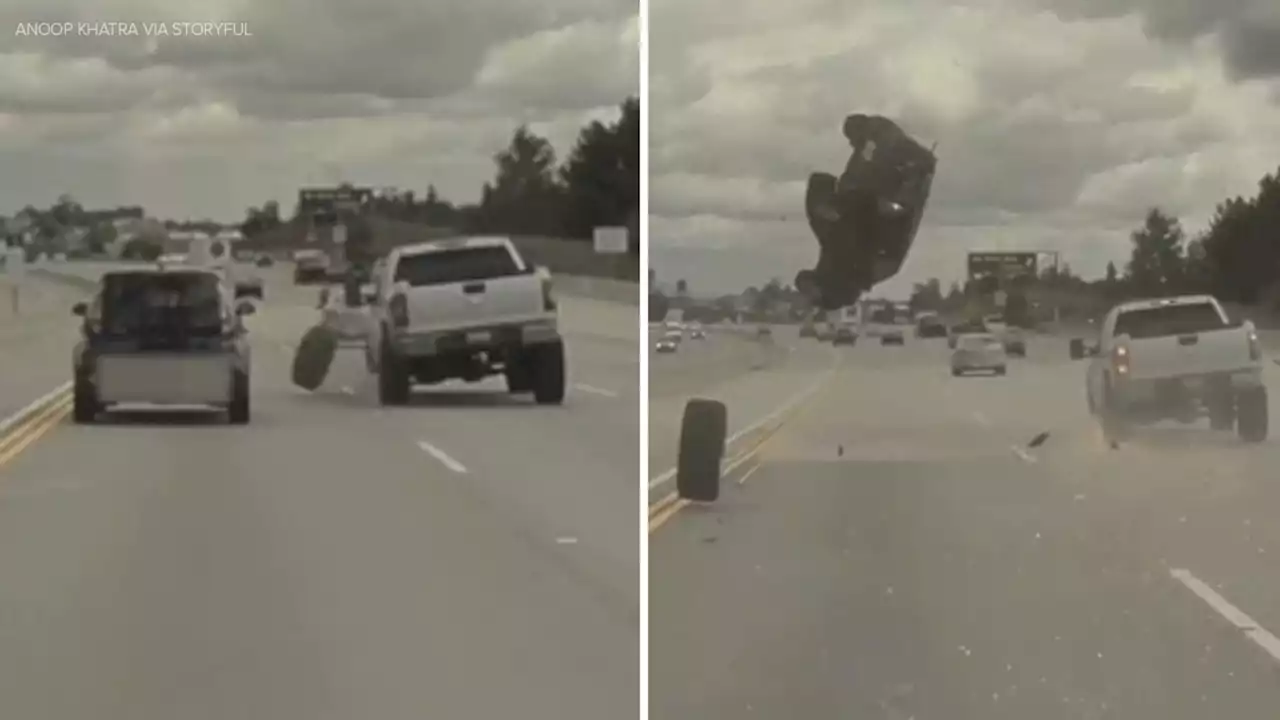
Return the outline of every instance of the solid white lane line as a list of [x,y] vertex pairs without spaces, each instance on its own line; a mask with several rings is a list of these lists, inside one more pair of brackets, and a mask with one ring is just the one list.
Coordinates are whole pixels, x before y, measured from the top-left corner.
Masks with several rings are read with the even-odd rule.
[[1171,569],[1170,573],[1173,578],[1179,581],[1246,636],[1275,660],[1280,661],[1280,639],[1275,636],[1205,583],[1194,576],[1188,569]]
[[467,468],[462,464],[442,450],[425,441],[418,441],[417,445],[423,451],[434,458],[449,469],[456,473],[463,474],[468,472]]
[[615,398],[618,397],[618,393],[607,389],[601,388],[586,384],[579,383],[572,386],[576,389],[585,392],[611,398]]

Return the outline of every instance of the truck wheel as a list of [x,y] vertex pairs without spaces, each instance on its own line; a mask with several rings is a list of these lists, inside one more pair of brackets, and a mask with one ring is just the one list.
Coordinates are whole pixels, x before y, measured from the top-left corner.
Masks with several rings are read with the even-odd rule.
[[1113,395],[1113,391],[1109,378],[1103,386],[1103,394],[1101,400],[1100,422],[1105,440],[1109,443],[1114,444],[1127,439],[1130,433],[1130,426],[1123,414],[1123,410],[1117,407]]
[[687,402],[682,419],[676,478],[677,493],[681,498],[698,502],[713,502],[718,499],[720,486],[721,464],[725,449],[727,429],[727,409],[724,403],[709,399],[695,398]]
[[523,352],[509,359],[504,370],[504,375],[509,393],[516,394],[528,393],[533,391],[533,382],[530,358]]
[[562,341],[536,347],[532,353],[532,369],[531,378],[535,401],[543,405],[558,405],[564,402],[566,380],[564,347]]
[[1265,387],[1258,387],[1241,391],[1237,397],[1237,429],[1239,437],[1244,441],[1254,443],[1263,441],[1267,438],[1269,427],[1268,394]]
[[1070,359],[1075,360],[1083,359],[1085,355],[1084,350],[1084,343],[1083,339],[1078,338],[1074,338],[1069,341],[1069,353]]
[[244,425],[249,423],[251,414],[249,373],[241,370],[234,370],[232,380],[232,398],[228,410],[228,419],[231,424]]
[[95,390],[87,378],[77,371],[73,384],[73,421],[77,424],[91,424],[96,420],[100,409]]
[[1220,431],[1228,431],[1236,428],[1237,414],[1236,399],[1229,387],[1212,393],[1208,400],[1208,407],[1210,426],[1211,430]]
[[410,397],[410,376],[404,359],[398,356],[390,345],[384,332],[384,339],[380,348],[378,381],[379,401],[383,406],[398,406],[408,404]]

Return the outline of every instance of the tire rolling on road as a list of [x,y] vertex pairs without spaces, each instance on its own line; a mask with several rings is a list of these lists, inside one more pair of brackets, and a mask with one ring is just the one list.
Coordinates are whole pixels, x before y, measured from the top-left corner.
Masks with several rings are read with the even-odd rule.
[[316,325],[306,332],[299,343],[292,365],[292,379],[294,384],[309,391],[314,391],[322,385],[327,376],[336,354],[338,346],[338,336],[332,329],[322,325]]
[[696,398],[688,401],[683,414],[677,464],[676,486],[679,497],[696,502],[713,502],[719,498],[721,465],[725,449],[727,430],[727,408],[723,403],[708,399]]

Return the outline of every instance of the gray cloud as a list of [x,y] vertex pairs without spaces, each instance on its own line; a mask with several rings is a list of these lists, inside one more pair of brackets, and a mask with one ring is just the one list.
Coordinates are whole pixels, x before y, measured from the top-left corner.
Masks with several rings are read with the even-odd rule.
[[1141,17],[1145,31],[1150,38],[1179,43],[1187,43],[1206,37],[1211,37],[1220,45],[1225,68],[1234,80],[1269,79],[1280,77],[1280,6],[1272,0],[1131,0],[1127,2],[1112,0],[1044,0],[1044,5],[1066,18],[1110,18],[1135,13]]
[[[962,271],[964,251],[983,247],[1056,250],[1078,269],[1095,272],[1126,252],[1127,234],[1149,205],[1158,203],[1194,223],[1203,221],[1221,197],[1249,191],[1280,154],[1279,113],[1265,88],[1234,84],[1222,74],[1223,55],[1202,44],[1194,49],[1148,40],[1137,14],[1085,8],[1068,21],[1042,11],[1036,0],[999,0],[965,5],[939,0],[833,6],[820,0],[790,7],[723,0],[695,5],[657,1],[651,13],[651,241],[657,269],[674,268],[704,283],[740,283],[769,273],[789,278],[817,254],[802,211],[804,177],[814,170],[838,172],[849,152],[839,130],[844,115],[854,111],[887,113],[923,142],[938,142],[939,172],[917,250],[900,279],[888,285],[900,290],[925,272],[953,278]],[[731,16],[730,28],[721,34],[712,20]],[[731,261],[720,247],[736,247]]]
[[[520,122],[552,132],[559,150],[567,152],[580,122],[592,117],[613,117],[622,98],[639,90],[639,42],[635,0],[475,0],[465,3],[418,0],[371,0],[355,4],[330,0],[173,0],[7,0],[0,12],[0,147],[13,148],[0,173],[29,175],[31,182],[13,180],[10,204],[45,203],[69,187],[80,185],[86,202],[144,202],[162,212],[239,216],[246,198],[292,200],[290,193],[301,183],[328,182],[341,175],[381,185],[400,183],[421,191],[431,182],[456,200],[472,200],[492,171],[491,158]],[[38,21],[139,23],[242,22],[250,37],[21,35],[20,26]],[[22,172],[17,161],[56,156],[58,172]],[[61,175],[75,158],[97,158],[73,179]],[[168,163],[176,170],[166,179],[151,167]],[[132,179],[121,184],[121,166]]]

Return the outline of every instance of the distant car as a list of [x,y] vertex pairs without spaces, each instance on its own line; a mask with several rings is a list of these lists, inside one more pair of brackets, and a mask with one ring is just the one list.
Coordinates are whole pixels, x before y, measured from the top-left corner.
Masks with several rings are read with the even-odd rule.
[[891,329],[885,331],[880,334],[880,342],[882,346],[893,345],[900,346],[905,344],[904,335],[901,330]]
[[971,333],[959,336],[956,347],[951,356],[951,371],[953,376],[961,376],[971,372],[985,371],[993,372],[997,375],[1005,375],[1007,371],[1007,355],[1002,341],[993,333]]
[[690,335],[691,339],[706,339],[706,334],[705,330],[699,327],[691,330]]
[[272,267],[274,265],[274,261],[270,255],[261,255],[256,259],[255,263],[257,267],[262,268]]
[[980,334],[990,332],[987,327],[982,321],[968,321],[952,326],[948,336],[948,348],[956,350],[958,338],[966,334]]
[[678,331],[668,331],[655,343],[655,351],[663,354],[677,352],[682,336]]
[[849,345],[856,345],[857,335],[853,328],[846,326],[840,326],[835,331],[833,335],[832,342],[834,346]]
[[773,334],[772,328],[766,325],[758,326],[756,333],[757,337],[764,338],[771,338]]
[[1005,330],[1003,337],[1004,346],[1007,354],[1014,357],[1026,357],[1026,342],[1024,334],[1019,328],[1010,327]]
[[921,338],[935,338],[948,336],[948,330],[946,325],[941,319],[936,316],[922,317],[917,321],[915,332],[916,337]]
[[799,332],[799,337],[804,338],[812,338],[817,336],[817,326],[811,321],[807,321],[801,324]]

